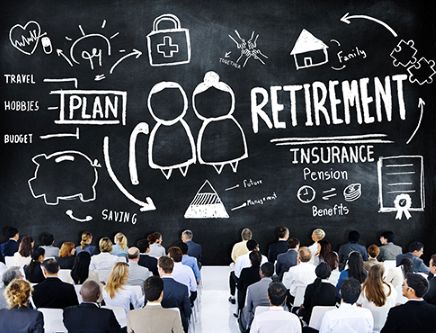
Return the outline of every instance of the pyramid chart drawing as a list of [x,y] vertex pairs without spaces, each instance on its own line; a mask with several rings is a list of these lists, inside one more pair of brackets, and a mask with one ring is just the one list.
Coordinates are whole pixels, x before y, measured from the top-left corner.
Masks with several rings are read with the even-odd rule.
[[187,218],[199,219],[202,218],[230,218],[222,202],[217,193],[208,180],[207,179],[200,188],[193,199],[186,211],[184,217]]

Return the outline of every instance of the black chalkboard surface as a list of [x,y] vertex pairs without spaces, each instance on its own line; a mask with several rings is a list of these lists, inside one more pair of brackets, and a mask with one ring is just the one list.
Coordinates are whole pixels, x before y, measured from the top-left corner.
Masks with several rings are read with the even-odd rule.
[[2,7],[0,54],[1,58],[1,225],[16,225],[22,233],[36,236],[45,230],[54,233],[57,242],[68,240],[78,241],[81,230],[90,230],[96,238],[122,231],[132,243],[152,231],[162,231],[165,246],[175,241],[182,229],[192,229],[196,240],[204,245],[204,264],[228,264],[230,250],[243,227],[251,227],[264,252],[276,226],[285,225],[305,244],[309,244],[312,229],[324,228],[328,239],[335,244],[343,243],[349,230],[359,230],[366,245],[377,241],[379,232],[392,229],[401,245],[417,239],[426,243],[426,253],[435,252],[435,129],[436,32],[434,3],[409,1],[157,1],[4,1]]

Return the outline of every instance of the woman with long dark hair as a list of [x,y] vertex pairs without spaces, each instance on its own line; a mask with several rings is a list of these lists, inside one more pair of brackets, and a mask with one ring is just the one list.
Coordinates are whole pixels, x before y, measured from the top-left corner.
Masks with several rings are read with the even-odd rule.
[[45,280],[41,267],[41,265],[45,258],[45,249],[41,247],[38,247],[33,249],[32,254],[32,259],[29,265],[26,265],[24,268],[25,276],[28,281],[32,283],[39,283]]
[[238,313],[244,307],[245,299],[248,286],[260,280],[260,267],[262,260],[262,255],[257,251],[252,251],[249,255],[250,263],[251,261],[251,266],[242,269],[240,276],[237,283],[238,295]]
[[30,264],[31,260],[31,256],[33,248],[34,242],[32,238],[32,237],[25,235],[22,239],[19,245],[19,250],[14,254],[13,258],[14,262],[14,266],[24,267],[26,265]]
[[351,252],[349,255],[347,264],[348,268],[347,268],[341,272],[336,288],[339,290],[343,282],[349,278],[354,278],[362,283],[366,280],[367,274],[366,270],[364,269],[362,255],[358,252]]
[[82,284],[88,279],[89,273],[89,265],[91,260],[91,256],[88,251],[83,251],[76,255],[73,266],[71,272],[71,276],[76,284]]
[[304,298],[304,302],[299,311],[299,315],[303,316],[303,320],[307,323],[309,323],[313,307],[318,306],[333,306],[338,302],[337,295],[335,286],[331,284],[328,280],[331,273],[331,270],[328,264],[322,261],[315,269],[315,273],[317,277],[313,283],[308,285],[305,292]]

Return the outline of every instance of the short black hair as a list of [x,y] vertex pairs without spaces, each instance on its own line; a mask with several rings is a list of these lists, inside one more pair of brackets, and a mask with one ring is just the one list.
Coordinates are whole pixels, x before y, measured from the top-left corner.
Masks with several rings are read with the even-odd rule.
[[248,240],[246,244],[247,248],[249,251],[253,251],[258,246],[258,242],[256,240],[252,239]]
[[51,259],[46,259],[42,264],[46,271],[51,274],[57,274],[60,268],[58,263],[55,259],[49,258]]
[[427,279],[422,276],[423,275],[412,273],[408,273],[406,276],[407,283],[408,287],[412,288],[415,292],[415,295],[420,298],[424,296],[427,292],[429,288],[429,285]]
[[45,249],[41,247],[36,247],[32,250],[31,259],[37,261],[40,256],[44,256],[45,254]]
[[249,253],[249,259],[253,267],[257,267],[259,268],[261,264],[262,259],[262,255],[257,251],[253,251]]
[[413,241],[415,242],[410,243],[408,247],[409,252],[419,251],[424,248],[424,244],[418,241]]
[[349,241],[353,243],[357,243],[359,241],[360,237],[360,233],[358,231],[354,230],[352,230],[351,232],[350,230],[348,237]]
[[296,248],[300,243],[300,242],[297,238],[293,237],[290,237],[288,240],[288,248]]
[[182,251],[183,256],[184,255],[188,253],[188,245],[186,243],[179,241],[181,242],[177,242],[174,246],[175,246],[179,247]]
[[271,282],[268,289],[268,294],[270,301],[271,305],[275,306],[279,306],[283,304],[285,301],[287,293],[287,289],[282,282]]
[[272,263],[268,262],[262,264],[260,268],[260,269],[265,277],[272,277],[274,273],[274,265]]
[[140,253],[145,253],[149,247],[149,243],[147,239],[141,239],[136,242],[137,249],[138,248],[140,251]]
[[8,227],[6,231],[6,236],[8,239],[13,237],[18,233],[18,229],[14,227]]
[[42,246],[48,246],[52,245],[54,241],[54,237],[53,234],[46,232],[40,233],[39,240]]
[[385,238],[388,242],[394,242],[395,238],[395,236],[393,232],[391,231],[386,231],[382,232],[380,236]]
[[350,304],[354,304],[358,299],[360,295],[361,291],[361,286],[360,282],[356,279],[352,278],[348,278],[350,279],[345,280],[341,287],[340,286],[341,296],[342,300],[346,303]]
[[318,278],[323,279],[327,279],[329,278],[331,274],[331,269],[330,267],[327,263],[323,262],[322,262],[318,264],[318,265],[315,269],[315,273]]
[[160,277],[156,276],[151,276],[144,281],[144,290],[145,298],[149,301],[154,301],[158,300],[163,290],[164,285],[163,281]]

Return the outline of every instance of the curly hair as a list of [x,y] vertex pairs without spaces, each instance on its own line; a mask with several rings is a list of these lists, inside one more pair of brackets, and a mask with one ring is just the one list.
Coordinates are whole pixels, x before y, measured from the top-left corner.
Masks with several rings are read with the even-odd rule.
[[8,285],[5,290],[6,300],[10,308],[19,308],[26,307],[30,296],[32,291],[32,287],[28,281],[20,279],[13,279]]

